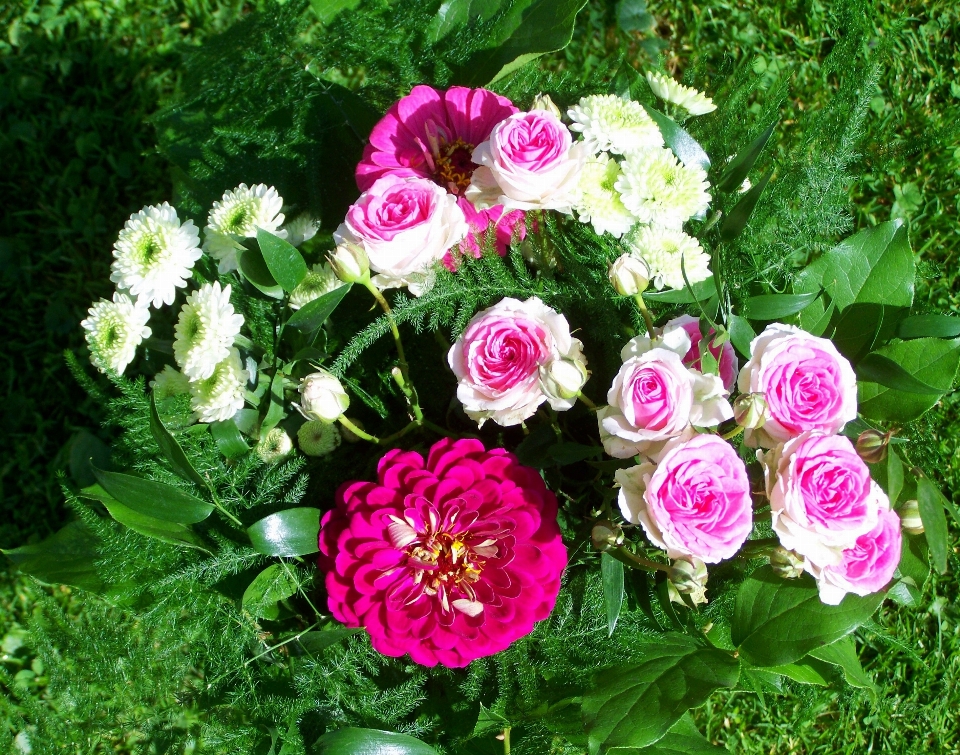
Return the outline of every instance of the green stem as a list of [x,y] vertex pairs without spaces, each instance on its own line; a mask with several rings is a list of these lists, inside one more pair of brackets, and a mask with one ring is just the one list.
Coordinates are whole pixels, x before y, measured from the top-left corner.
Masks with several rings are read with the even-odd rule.
[[739,426],[734,429],[720,436],[723,440],[730,440],[740,435],[744,430],[743,426]]
[[641,313],[644,319],[648,334],[651,340],[656,337],[654,325],[652,318],[647,308],[643,299],[642,294],[637,294],[634,298]]
[[214,488],[209,479],[206,480],[208,490],[213,500],[213,505],[224,515],[234,522],[239,527],[243,528],[243,524],[241,520],[232,514],[223,507],[218,497]]
[[375,436],[368,434],[357,426],[344,415],[341,415],[338,419],[339,422],[351,432],[355,435],[360,438],[376,444],[381,443],[381,440]]
[[611,555],[628,564],[635,567],[650,571],[660,571],[669,572],[670,568],[668,565],[655,562],[632,553],[625,546],[619,546],[611,550]]
[[503,731],[504,755],[510,755],[511,751],[510,737],[511,727],[505,727]]
[[316,617],[322,617],[322,615],[312,602],[290,569],[286,562],[282,560],[280,562],[284,570],[290,578],[297,583],[297,590],[315,613]]
[[597,406],[591,399],[581,392],[578,395],[579,400],[583,402],[589,409],[595,411],[599,408]]
[[[254,662],[277,649],[292,642],[297,640],[305,634],[318,626],[320,622],[316,622],[296,635],[285,640],[273,646],[269,647],[261,653],[254,657],[249,659],[243,664],[242,668],[245,668]],[[229,674],[228,672],[219,676],[207,684],[207,689],[209,689],[220,680]]]

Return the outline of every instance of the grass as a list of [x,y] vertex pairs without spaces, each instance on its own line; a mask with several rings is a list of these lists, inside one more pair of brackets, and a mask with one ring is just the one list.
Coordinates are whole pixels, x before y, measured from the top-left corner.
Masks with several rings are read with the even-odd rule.
[[[125,218],[145,204],[170,198],[168,169],[153,152],[154,134],[146,120],[176,87],[181,53],[237,19],[244,10],[242,2],[190,0],[20,2],[0,8],[0,148],[4,170],[0,172],[0,292],[6,305],[0,313],[7,346],[0,357],[7,394],[2,417],[0,548],[47,534],[62,525],[65,515],[53,472],[67,466],[82,431],[110,441],[100,426],[100,411],[73,382],[62,361],[61,350],[82,348],[79,323],[91,301],[109,294],[110,247]],[[948,575],[928,580],[920,609],[886,605],[875,626],[861,632],[864,665],[877,679],[879,695],[793,685],[783,694],[717,693],[696,715],[710,738],[744,754],[779,753],[960,753],[960,593],[956,580],[960,562],[954,555]],[[957,220],[960,203],[960,8],[952,0],[872,2],[868,16],[878,36],[894,39],[878,89],[873,93],[858,181],[850,188],[857,226],[902,216],[924,265],[918,300],[960,314],[960,225]],[[767,77],[791,76],[791,97],[784,112],[783,139],[789,140],[792,114],[819,106],[830,92],[813,84],[837,27],[836,4],[811,0],[779,2],[710,0],[700,4],[650,3],[656,27],[634,46],[639,55],[663,52],[665,65],[681,78],[696,59],[708,80],[728,56],[748,62]],[[23,629],[44,594],[53,597],[75,622],[84,620],[83,603],[66,588],[47,588],[5,571],[0,574],[0,665],[25,688],[0,703],[0,748],[20,732],[22,705],[54,705]],[[613,52],[612,5],[594,1],[587,9],[567,59],[586,68]],[[959,400],[947,398],[931,423],[948,464],[937,470],[955,500],[960,500]],[[92,751],[134,751],[139,740],[135,711],[113,741],[91,743]]]

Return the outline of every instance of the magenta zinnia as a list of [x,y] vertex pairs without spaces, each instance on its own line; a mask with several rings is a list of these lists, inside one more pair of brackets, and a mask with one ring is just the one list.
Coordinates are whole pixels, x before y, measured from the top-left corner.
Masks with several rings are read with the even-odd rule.
[[514,455],[503,449],[485,450],[481,441],[443,439],[431,447],[426,462],[420,453],[394,449],[378,462],[378,482],[349,481],[338,490],[336,508],[323,516],[320,533],[320,567],[325,571],[330,610],[345,626],[366,628],[376,651],[389,656],[409,655],[415,662],[428,666],[462,667],[475,659],[501,651],[532,631],[535,623],[547,617],[554,607],[567,557],[556,517],[558,503],[535,469],[519,465]]

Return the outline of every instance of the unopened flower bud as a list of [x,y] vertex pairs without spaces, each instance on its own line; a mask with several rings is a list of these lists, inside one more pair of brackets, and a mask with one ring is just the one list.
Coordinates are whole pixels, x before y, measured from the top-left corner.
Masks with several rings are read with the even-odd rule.
[[336,276],[345,283],[364,282],[369,276],[369,262],[367,254],[363,247],[350,241],[346,241],[337,246],[335,250],[328,255],[328,261]]
[[695,605],[707,602],[705,591],[708,575],[706,564],[700,559],[692,557],[675,560],[671,566],[668,575],[669,582],[668,591],[672,600],[684,605],[685,601],[679,596],[683,593],[690,596],[691,602]]
[[886,459],[887,455],[887,450],[892,433],[884,433],[878,430],[873,429],[869,429],[862,432],[858,437],[855,445],[858,454],[866,463],[876,464]]
[[304,417],[309,420],[317,420],[329,423],[335,422],[349,406],[349,398],[338,378],[323,369],[303,378],[299,387],[301,398],[300,405],[295,405]]
[[608,278],[618,294],[625,296],[635,296],[645,291],[649,284],[650,271],[645,261],[639,257],[629,254],[623,254],[608,267]]
[[756,429],[762,427],[769,417],[769,409],[763,393],[747,393],[739,396],[733,403],[734,418],[738,425],[747,429]]
[[567,400],[578,396],[589,375],[585,365],[581,360],[560,358],[540,367],[540,387],[544,394],[551,399]]
[[340,445],[341,435],[336,425],[326,423],[314,420],[303,423],[298,432],[298,441],[301,451],[308,456],[323,456],[332,452]]
[[909,534],[919,535],[924,533],[924,526],[919,511],[919,505],[917,500],[912,499],[905,502],[898,511],[903,531]]
[[624,535],[620,527],[608,521],[602,521],[595,524],[591,532],[591,539],[595,548],[600,551],[607,551],[624,543]]
[[803,567],[804,559],[798,554],[781,546],[778,546],[769,553],[771,566],[775,574],[785,579],[792,579],[799,578],[804,571]]
[[281,428],[274,427],[261,438],[256,448],[256,452],[259,458],[264,462],[268,464],[273,464],[283,459],[292,451],[293,447],[292,441],[288,434]]
[[539,93],[534,99],[530,110],[540,110],[547,111],[555,115],[558,119],[562,117],[561,112],[548,94]]

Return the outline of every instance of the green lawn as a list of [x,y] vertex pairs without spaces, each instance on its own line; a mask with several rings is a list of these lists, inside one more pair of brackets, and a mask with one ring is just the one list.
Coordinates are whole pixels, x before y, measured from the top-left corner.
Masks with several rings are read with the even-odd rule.
[[[54,472],[70,466],[71,440],[82,430],[109,441],[110,433],[100,428],[101,410],[75,385],[63,362],[62,351],[83,345],[78,323],[92,300],[109,294],[110,247],[125,218],[145,204],[171,198],[168,169],[154,152],[155,134],[147,119],[176,88],[181,55],[242,15],[244,3],[192,0],[19,2],[0,8],[0,201],[0,290],[5,306],[0,314],[7,343],[1,360],[6,395],[2,417],[0,548],[59,529],[66,516]],[[960,589],[957,582],[960,560],[954,555],[949,573],[926,584],[922,610],[887,605],[874,626],[862,631],[864,665],[878,680],[878,696],[795,685],[781,694],[717,693],[696,715],[710,737],[738,753],[960,753]],[[863,22],[874,26],[879,47],[890,41],[879,81],[871,96],[858,180],[850,188],[856,227],[900,216],[909,224],[912,242],[925,264],[917,298],[938,308],[960,313],[957,257],[960,252],[960,6],[953,0],[907,3],[874,1]],[[771,87],[778,77],[789,77],[790,93],[777,139],[788,145],[795,114],[822,106],[834,82],[821,76],[821,66],[839,26],[839,3],[802,0],[780,2],[707,0],[699,4],[650,3],[667,67],[681,77],[693,65],[708,84],[733,64],[751,65]],[[5,571],[0,574],[0,626],[4,695],[0,703],[0,748],[23,728],[20,714],[37,703],[70,718],[62,698],[48,699],[43,668],[31,651],[23,628],[45,594],[65,607],[74,622],[86,621],[82,600],[65,588],[45,588]],[[556,59],[564,65],[588,69],[616,48],[612,8],[597,0],[583,14],[573,47]],[[931,472],[941,475],[954,499],[960,501],[960,458],[957,454],[960,400],[947,399],[928,423],[949,463]],[[120,722],[114,741],[91,741],[89,752],[134,751],[152,711],[123,709],[122,691],[105,692],[105,709]],[[170,690],[157,692],[156,711],[171,711]],[[19,703],[5,686],[20,683]],[[638,55],[653,49],[649,44],[631,46]]]

